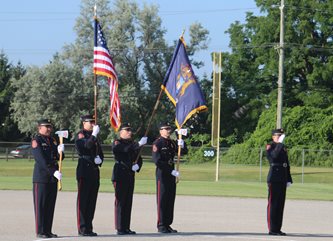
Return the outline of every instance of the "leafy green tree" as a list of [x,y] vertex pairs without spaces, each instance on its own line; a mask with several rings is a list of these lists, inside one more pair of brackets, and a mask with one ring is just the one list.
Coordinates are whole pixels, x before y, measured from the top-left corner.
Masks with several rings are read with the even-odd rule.
[[25,71],[24,67],[22,66],[20,62],[15,66],[12,65],[3,51],[0,54],[0,114],[1,112],[0,121],[0,140],[5,141],[13,141],[18,140],[23,138],[23,135],[19,131],[17,126],[11,119],[11,112],[9,108],[11,100],[13,96],[14,91],[10,83],[11,79],[15,80],[18,79],[24,75]]
[[[224,54],[223,63],[222,86],[223,99],[222,106],[222,135],[225,136],[237,134],[236,142],[243,142],[255,129],[261,112],[267,108],[275,108],[276,102],[274,98],[276,94],[278,74],[278,56],[276,47],[279,42],[280,20],[279,0],[257,0],[256,2],[262,13],[259,17],[248,12],[245,24],[237,22],[231,25],[227,32],[231,39],[230,46],[233,52]],[[332,80],[331,76],[333,65],[332,61],[333,57],[332,46],[333,30],[331,26],[333,22],[332,13],[333,6],[330,1],[302,0],[291,0],[286,2],[285,15],[285,46],[284,107],[293,107],[310,105],[325,108],[332,104]]]
[[[115,0],[111,9],[108,1],[100,0],[95,3],[97,3],[97,14],[100,21],[117,71],[119,82],[119,92],[121,104],[122,118],[122,122],[131,122],[137,131],[137,135],[142,135],[146,129],[147,121],[151,115],[155,102],[160,91],[160,87],[172,56],[176,42],[172,46],[168,46],[164,37],[166,30],[162,28],[162,22],[158,14],[158,6],[145,4],[140,8],[138,4],[134,1],[124,0]],[[76,43],[65,46],[62,54],[62,58],[73,63],[81,68],[82,72],[87,79],[94,79],[91,73],[93,57],[93,2],[86,0],[82,0],[81,13],[77,21],[75,28],[77,35]],[[207,43],[208,32],[200,23],[195,23],[190,29],[190,38],[188,47],[190,58],[194,55],[197,50],[207,48]],[[108,87],[104,77],[98,77],[98,90],[99,94],[98,107],[98,114],[103,128],[109,128],[108,111]],[[159,120],[174,120],[174,108],[163,94],[160,106],[151,129],[153,130]],[[108,139],[111,139],[114,135],[113,131],[106,130],[110,133]],[[202,66],[201,61],[193,62],[198,67]],[[156,136],[156,132],[152,134]]]
[[87,109],[91,108],[91,104],[92,95],[86,95],[90,90],[86,87],[89,80],[83,78],[81,71],[65,62],[61,60],[58,56],[54,56],[50,64],[42,67],[29,67],[25,75],[20,79],[11,81],[12,86],[16,90],[11,105],[13,120],[18,124],[19,129],[24,133],[28,135],[35,133],[36,125],[37,120],[41,118],[50,118],[54,124],[56,129],[64,129],[77,130],[79,123],[79,117]]
[[[293,166],[294,165],[301,165],[301,149],[305,149],[314,151],[323,150],[331,150],[333,147],[333,128],[332,124],[333,118],[333,109],[331,106],[324,109],[308,106],[299,106],[286,108],[284,112],[284,128],[286,135],[285,144],[288,148],[289,158]],[[243,143],[233,145],[228,151],[225,157],[223,157],[226,162],[258,164],[259,160],[259,148],[265,149],[265,145],[271,142],[271,130],[274,129],[274,121],[276,117],[276,110],[272,108],[264,111],[260,117],[256,129],[250,137]],[[318,165],[332,166],[332,159],[326,155],[320,155],[313,151],[312,154],[306,156],[308,160],[313,160],[311,165],[320,166]]]

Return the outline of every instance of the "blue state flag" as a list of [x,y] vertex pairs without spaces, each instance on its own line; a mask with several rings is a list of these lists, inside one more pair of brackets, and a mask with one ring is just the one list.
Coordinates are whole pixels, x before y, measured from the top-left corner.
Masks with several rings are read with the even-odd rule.
[[186,52],[185,45],[183,38],[181,37],[174,52],[173,57],[165,77],[161,88],[165,91],[167,95],[176,108],[176,116],[175,120],[177,128],[180,129],[191,116],[196,113],[207,110],[204,97],[199,84],[197,81],[190,63],[188,56]]

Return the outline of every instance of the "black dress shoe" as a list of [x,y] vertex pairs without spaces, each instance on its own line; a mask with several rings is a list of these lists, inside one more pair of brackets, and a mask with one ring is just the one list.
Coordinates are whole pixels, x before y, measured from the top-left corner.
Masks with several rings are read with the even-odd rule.
[[51,237],[49,238],[57,238],[59,236],[57,234],[49,233],[47,234]]
[[90,231],[92,232],[79,232],[79,235],[82,236],[97,236],[97,233]]
[[270,230],[269,235],[280,236],[286,236],[286,233],[280,231],[276,232],[271,231]]
[[126,231],[122,230],[117,230],[117,235],[125,235],[128,233]]
[[136,232],[129,229],[128,229],[124,232],[126,232],[126,234],[132,235],[136,234]]
[[172,228],[170,227],[172,226],[168,226],[167,229],[172,233],[177,233],[178,231]]
[[38,234],[36,235],[38,239],[39,238],[44,238],[42,239],[46,238],[50,238],[52,237],[48,234],[43,234],[45,233],[42,234]]
[[161,233],[171,233],[171,232],[167,227],[161,226],[162,227],[158,227],[158,232]]

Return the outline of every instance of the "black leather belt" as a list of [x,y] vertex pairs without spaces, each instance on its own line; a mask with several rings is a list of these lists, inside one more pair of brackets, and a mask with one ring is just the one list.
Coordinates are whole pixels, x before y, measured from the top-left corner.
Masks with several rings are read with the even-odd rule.
[[79,158],[81,158],[87,161],[88,161],[88,163],[95,165],[96,165],[94,161],[94,158],[92,156],[88,155],[79,155]]
[[118,164],[122,165],[128,169],[130,169],[130,167],[127,167],[129,166],[125,163],[121,161],[115,160],[115,163]]
[[93,157],[89,155],[79,155],[79,157],[85,159],[89,160],[93,159]]
[[171,167],[174,163],[175,163],[173,159],[171,160],[169,160],[168,163]]
[[270,164],[272,167],[276,166],[280,166],[285,168],[289,165],[286,163],[272,163]]

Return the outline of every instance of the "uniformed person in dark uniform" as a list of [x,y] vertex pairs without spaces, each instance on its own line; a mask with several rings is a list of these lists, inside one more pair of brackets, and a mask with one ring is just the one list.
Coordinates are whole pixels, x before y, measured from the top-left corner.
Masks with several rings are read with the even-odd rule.
[[32,145],[32,155],[34,156],[35,162],[33,174],[33,196],[36,230],[36,234],[38,238],[54,238],[58,236],[52,233],[52,226],[54,213],[57,194],[57,182],[61,180],[62,175],[58,170],[59,153],[64,151],[64,145],[58,145],[57,141],[51,136],[52,126],[51,121],[47,119],[42,119],[38,121],[38,133],[32,140],[31,147]]
[[115,159],[115,164],[113,170],[112,180],[115,191],[115,226],[118,235],[127,235],[136,234],[136,232],[130,229],[130,225],[132,205],[135,180],[135,172],[139,172],[142,166],[142,160],[141,156],[136,160],[139,153],[140,147],[147,143],[147,137],[142,137],[138,143],[133,141],[132,136],[132,129],[129,123],[124,123],[119,130],[119,138],[114,141],[112,147]]
[[98,125],[95,125],[95,118],[91,115],[85,115],[80,117],[83,124],[83,128],[76,136],[75,144],[77,152],[79,156],[78,163],[76,171],[76,175],[78,187],[77,206],[77,222],[78,234],[81,236],[97,236],[97,233],[93,232],[93,228],[92,221],[93,221],[100,182],[100,172],[99,168],[102,165],[104,157],[100,143],[97,137],[100,129]]
[[287,234],[281,231],[283,218],[283,214],[286,196],[286,188],[292,184],[292,178],[290,172],[290,166],[289,162],[286,148],[283,143],[285,136],[283,129],[277,129],[272,131],[272,138],[273,142],[267,145],[267,157],[269,161],[270,167],[269,172],[267,177],[267,181],[269,190],[268,196],[267,217],[269,231],[269,235],[275,235],[284,236]]
[[160,137],[154,141],[152,151],[152,158],[156,165],[156,175],[157,197],[157,205],[158,217],[157,224],[158,232],[163,233],[173,233],[178,232],[169,226],[173,223],[174,207],[176,192],[176,179],[179,175],[179,171],[175,170],[174,159],[175,156],[178,152],[178,145],[182,146],[182,154],[187,154],[187,149],[185,144],[182,139],[178,140],[178,143],[170,138],[172,132],[170,122],[162,123],[159,127]]

